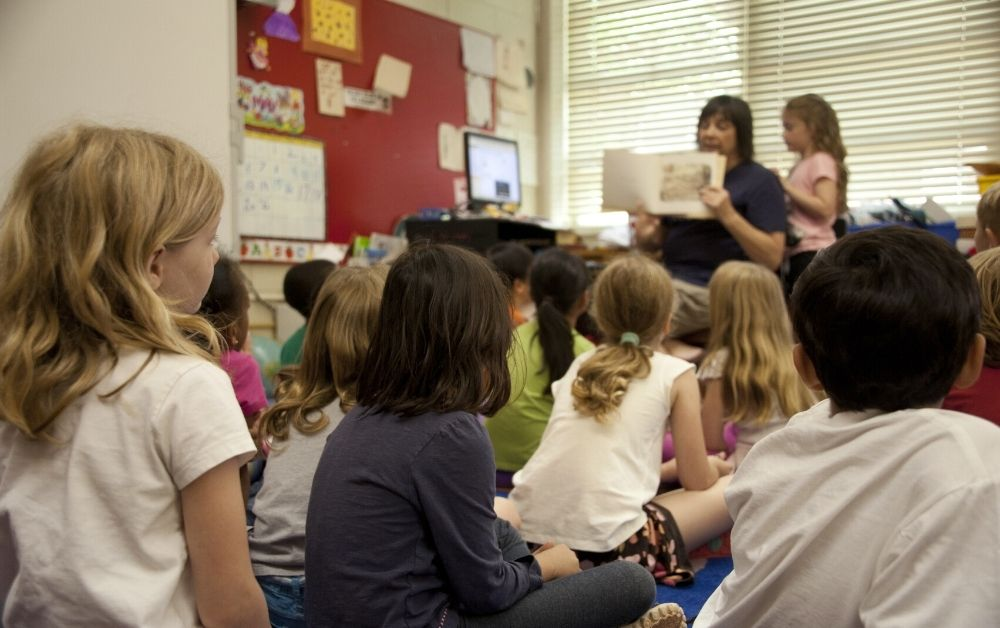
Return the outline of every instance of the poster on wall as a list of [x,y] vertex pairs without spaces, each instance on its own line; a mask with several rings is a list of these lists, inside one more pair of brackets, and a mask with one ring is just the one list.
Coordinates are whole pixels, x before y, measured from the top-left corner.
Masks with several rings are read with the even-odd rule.
[[245,124],[292,134],[301,134],[305,131],[304,97],[301,89],[284,86],[273,85],[267,82],[258,82],[241,75],[238,79],[237,104],[244,112]]
[[361,14],[361,0],[303,0],[303,20],[304,24],[302,46],[305,51],[332,58],[355,63],[362,63]]
[[342,67],[340,63],[320,58],[315,58],[318,111],[323,115],[345,117],[345,105],[344,88],[342,76]]

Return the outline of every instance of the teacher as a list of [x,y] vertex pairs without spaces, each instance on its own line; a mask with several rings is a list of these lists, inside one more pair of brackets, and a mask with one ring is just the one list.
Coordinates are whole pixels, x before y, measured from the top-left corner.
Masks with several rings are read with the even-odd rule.
[[747,102],[725,94],[709,99],[699,117],[697,136],[699,150],[720,153],[727,159],[723,187],[707,186],[700,191],[700,199],[714,215],[714,219],[703,220],[674,217],[657,218],[641,211],[634,219],[636,243],[645,248],[659,246],[662,250],[662,261],[672,276],[675,290],[675,305],[670,334],[671,338],[682,338],[709,329],[708,282],[717,267],[729,260],[750,260],[777,272],[781,262],[785,246],[786,220],[785,198],[778,177],[754,160],[752,116]]

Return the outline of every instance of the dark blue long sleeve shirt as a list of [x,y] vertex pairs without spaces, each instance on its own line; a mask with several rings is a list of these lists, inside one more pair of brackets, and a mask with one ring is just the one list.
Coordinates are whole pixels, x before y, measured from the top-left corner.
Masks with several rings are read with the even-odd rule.
[[356,407],[330,436],[314,477],[306,527],[306,618],[310,626],[458,626],[458,614],[488,614],[504,610],[541,585],[540,569],[531,555],[513,563],[504,561],[495,536],[493,503],[495,484],[492,447],[478,418],[468,413],[428,414],[406,418]]

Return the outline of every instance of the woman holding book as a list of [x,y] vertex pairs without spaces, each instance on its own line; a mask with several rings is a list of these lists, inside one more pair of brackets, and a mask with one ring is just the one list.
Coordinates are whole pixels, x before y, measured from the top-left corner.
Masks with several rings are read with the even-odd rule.
[[752,116],[747,102],[735,97],[724,95],[710,99],[699,115],[697,138],[699,150],[719,153],[727,159],[723,187],[707,186],[700,191],[701,200],[715,217],[707,220],[652,216],[642,210],[636,214],[633,223],[637,245],[642,248],[662,250],[663,263],[672,275],[676,294],[676,303],[670,336],[676,340],[709,329],[707,284],[716,268],[724,262],[732,260],[750,260],[773,270],[779,269],[785,246],[786,221],[784,196],[779,180],[766,168],[754,161]]

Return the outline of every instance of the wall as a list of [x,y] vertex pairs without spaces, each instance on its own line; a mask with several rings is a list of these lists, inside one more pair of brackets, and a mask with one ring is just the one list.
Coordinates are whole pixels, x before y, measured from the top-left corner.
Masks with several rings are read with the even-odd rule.
[[222,174],[227,196],[220,236],[226,244],[233,240],[230,194],[233,175],[230,114],[234,60],[232,41],[232,8],[227,2],[194,0],[102,0],[98,2],[81,2],[74,0],[0,1],[0,192],[5,198],[14,174],[35,139],[72,120],[86,120],[115,125],[139,126],[181,137],[207,156]]
[[[236,54],[239,73],[252,79],[303,88],[306,105],[306,135],[326,142],[328,240],[345,242],[353,233],[388,232],[399,217],[427,206],[453,205],[453,180],[464,175],[437,168],[437,124],[444,121],[460,127],[465,123],[464,70],[461,65],[459,25],[524,41],[526,62],[535,73],[537,0],[362,0],[362,64],[342,62],[345,85],[370,89],[379,55],[385,52],[413,64],[409,95],[404,99],[394,99],[392,115],[348,109],[344,118],[317,115],[313,55],[301,52],[301,45],[268,37],[272,71],[252,71],[246,52],[251,31],[259,33],[270,9],[248,5],[240,7],[237,14]],[[281,282],[288,265],[246,264],[245,270],[263,297],[276,307],[275,314],[263,307],[254,307],[251,319],[255,333],[286,338],[303,320],[282,302]],[[534,91],[528,113],[497,112],[497,133],[521,141],[523,175],[528,181],[537,181]],[[536,185],[523,185],[524,212],[539,213]],[[301,26],[301,6],[291,13],[297,25]]]

